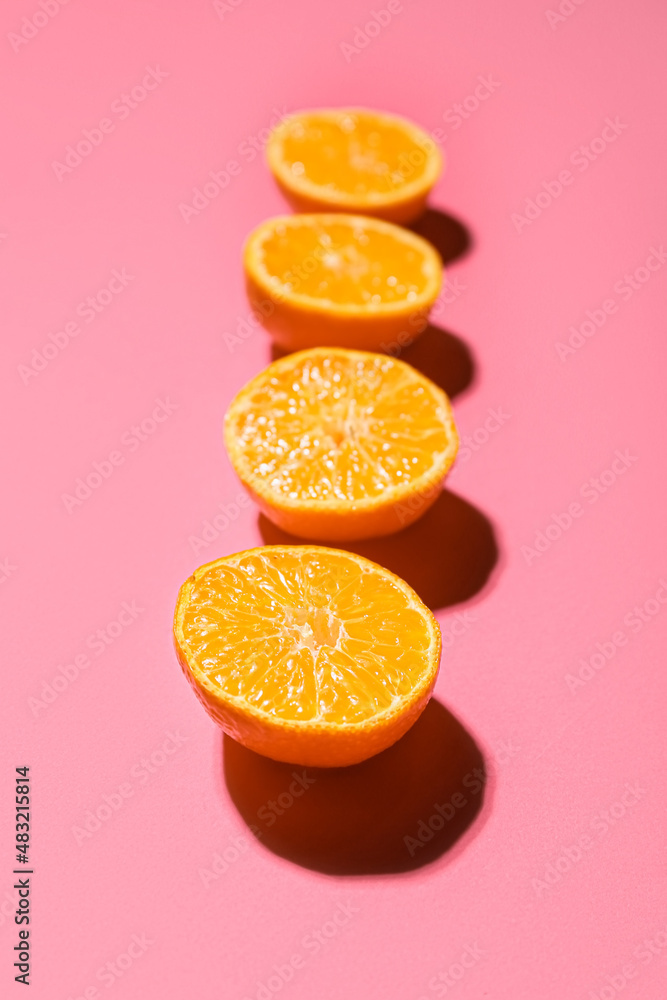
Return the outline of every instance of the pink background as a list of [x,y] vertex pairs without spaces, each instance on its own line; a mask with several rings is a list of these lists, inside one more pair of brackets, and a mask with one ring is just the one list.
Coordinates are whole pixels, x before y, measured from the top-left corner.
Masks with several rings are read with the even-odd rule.
[[[0,913],[3,995],[23,995],[13,978],[13,768],[30,764],[33,800],[33,998],[317,998],[519,997],[660,999],[667,974],[665,892],[659,861],[664,783],[664,639],[667,617],[664,518],[665,257],[650,255],[666,238],[664,164],[665,6],[658,3],[561,3],[568,16],[548,17],[548,0],[503,4],[407,0],[367,45],[358,32],[385,3],[232,2],[71,2],[44,18],[37,0],[6,0],[1,9],[4,173],[0,220],[3,285],[4,506],[0,539],[3,662],[12,692],[2,703],[3,742]],[[253,147],[276,112],[348,103],[404,113],[440,135],[448,166],[431,202],[470,232],[471,248],[448,264],[449,295],[421,356],[452,389],[459,429],[474,442],[461,456],[437,516],[411,540],[382,549],[435,603],[447,645],[435,694],[461,728],[438,705],[393,760],[334,786],[325,777],[255,841],[235,802],[251,813],[292,778],[227,746],[188,690],[171,649],[171,618],[178,587],[198,564],[262,542],[255,509],[235,505],[240,490],[221,446],[221,420],[232,395],[270,359],[262,331],[234,344],[227,338],[247,316],[239,249],[249,229],[286,206]],[[481,756],[489,778],[447,852],[437,838],[411,859],[404,842],[464,780]],[[241,166],[224,191],[187,222],[179,208],[231,159]],[[59,177],[52,165],[106,117],[113,125],[81,163]],[[86,500],[68,511],[63,497],[113,453],[118,464]],[[359,842],[345,839],[348,807],[377,848],[376,864],[353,864]],[[126,283],[91,321],[77,307],[125,269]],[[611,311],[563,358],[556,348],[607,301]],[[153,67],[165,74],[127,114],[118,103]],[[25,373],[68,322],[80,330],[37,372]],[[137,608],[107,646],[88,638],[117,619],[124,602]],[[195,554],[195,543],[225,504],[230,524]],[[328,872],[309,824],[317,823],[330,860]],[[104,819],[88,838],[79,831],[97,810]],[[516,220],[542,191],[533,222]],[[504,415],[484,430],[491,409]]]

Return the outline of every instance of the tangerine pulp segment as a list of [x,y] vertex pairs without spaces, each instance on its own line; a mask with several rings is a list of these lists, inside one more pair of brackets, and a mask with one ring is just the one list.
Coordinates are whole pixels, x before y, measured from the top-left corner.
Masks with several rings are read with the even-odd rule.
[[183,671],[205,709],[227,734],[252,750],[275,759],[308,766],[340,766],[358,763],[391,745],[415,722],[429,700],[437,676],[441,646],[438,622],[407,583],[384,568],[356,554],[323,547],[279,545],[261,547],[225,557],[199,568],[180,588],[174,622],[175,647]]
[[383,221],[352,215],[313,214],[275,217],[260,224],[246,240],[243,259],[248,297],[255,313],[277,343],[287,351],[316,346],[339,346],[386,350],[396,343],[404,346],[425,329],[429,312],[438,296],[443,281],[442,261],[432,244],[408,230]]
[[226,414],[224,428],[225,445],[236,473],[265,515],[285,531],[309,540],[346,541],[392,534],[418,519],[436,501],[443,481],[457,454],[458,436],[449,400],[440,388],[408,364],[390,356],[345,349],[316,348],[289,355],[271,364],[236,395]]
[[402,117],[361,108],[304,110],[287,117],[273,130],[267,145],[268,164],[280,188],[296,211],[338,211],[358,213],[400,223],[411,222],[424,212],[428,195],[442,171],[442,156],[437,145],[428,133]]

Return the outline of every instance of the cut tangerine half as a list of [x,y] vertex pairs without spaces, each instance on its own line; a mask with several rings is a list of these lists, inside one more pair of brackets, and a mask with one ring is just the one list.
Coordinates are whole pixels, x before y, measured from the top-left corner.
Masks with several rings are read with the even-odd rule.
[[261,547],[222,558],[197,569],[180,590],[174,620],[175,647],[182,667],[203,707],[228,735],[252,750],[278,760],[309,766],[341,766],[360,762],[393,744],[417,719],[429,700],[437,675],[441,644],[440,631],[434,616],[403,580],[376,564],[355,554],[323,547],[278,545]]
[[243,260],[248,294],[253,309],[277,343],[289,351],[314,346],[339,346],[389,350],[392,344],[409,342],[426,327],[426,318],[439,293],[443,274],[442,261],[430,242],[401,227],[363,216],[317,214],[275,217],[262,223],[249,235],[244,248]]
[[424,210],[428,194],[442,172],[442,157],[437,145],[426,132],[404,118],[363,108],[313,110],[296,113],[283,120],[273,131],[267,145],[267,157],[270,168],[284,194],[297,211],[338,211],[359,213],[402,223],[416,219]]
[[227,411],[224,428],[225,444],[236,473],[267,517],[288,533],[311,540],[346,541],[394,533],[416,520],[434,503],[458,449],[458,437],[449,400],[440,388],[405,362],[389,356],[340,348],[316,348],[286,356],[270,365],[239,392]]

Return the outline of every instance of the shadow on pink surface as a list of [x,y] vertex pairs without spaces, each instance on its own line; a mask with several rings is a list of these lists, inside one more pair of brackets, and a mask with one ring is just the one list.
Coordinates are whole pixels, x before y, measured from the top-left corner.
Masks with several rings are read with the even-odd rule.
[[459,219],[431,206],[416,222],[407,227],[417,234],[430,241],[435,246],[445,266],[468,254],[473,247],[471,232]]
[[470,350],[463,340],[451,332],[430,324],[413,343],[405,347],[400,354],[400,358],[429,378],[437,385],[452,399],[472,386],[475,372],[473,359]]
[[305,768],[275,761],[250,751],[229,737],[223,736],[223,769],[227,789],[243,820],[267,849],[303,867],[333,875],[374,875],[406,872],[436,861],[455,846],[478,818],[488,793],[485,760],[473,737],[442,704],[433,698],[413,727],[392,747],[360,764],[344,768]]
[[[470,600],[485,586],[498,560],[498,548],[493,527],[485,515],[461,497],[444,489],[433,506],[413,524],[394,535],[349,543],[332,543],[336,547],[357,553],[389,569],[407,582],[431,609],[436,610]],[[259,528],[264,544],[304,544],[303,540],[285,532],[260,514]]]

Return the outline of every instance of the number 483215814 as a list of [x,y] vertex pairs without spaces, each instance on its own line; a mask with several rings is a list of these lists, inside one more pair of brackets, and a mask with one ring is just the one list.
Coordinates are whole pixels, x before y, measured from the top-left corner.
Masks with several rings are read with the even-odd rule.
[[27,853],[29,841],[29,808],[30,800],[29,767],[19,767],[15,769],[17,774],[16,781],[16,838],[17,860],[24,864],[28,863]]

